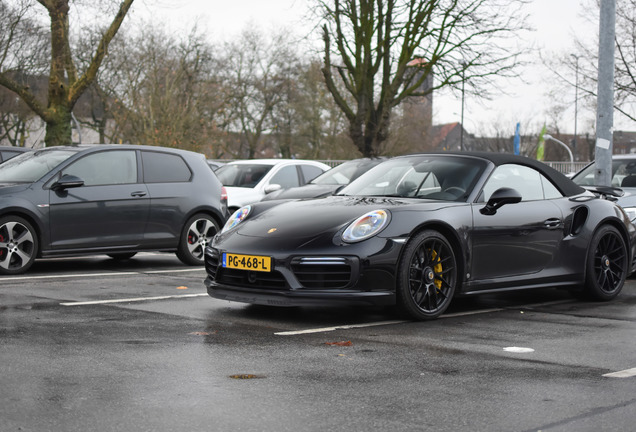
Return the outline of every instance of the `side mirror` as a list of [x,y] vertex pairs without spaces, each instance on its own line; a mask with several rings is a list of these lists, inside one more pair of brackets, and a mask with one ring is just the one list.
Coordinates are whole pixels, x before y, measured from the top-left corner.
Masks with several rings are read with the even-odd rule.
[[408,181],[406,181],[402,183],[397,187],[397,194],[401,196],[407,197],[408,196],[412,193],[416,191],[417,187],[417,186],[414,182]]
[[486,215],[492,215],[496,214],[497,210],[504,205],[508,204],[512,204],[520,202],[522,198],[519,192],[511,188],[504,187],[499,189],[498,189],[492,194],[485,207],[481,208],[479,213]]
[[337,189],[332,192],[332,195],[335,195],[339,193],[343,188],[347,186],[347,184],[343,185],[341,185],[337,187]]
[[80,187],[84,185],[84,181],[80,178],[76,176],[72,175],[64,174],[59,180],[55,182],[51,185],[51,189],[55,191],[64,190],[66,189]]
[[282,186],[278,184],[270,184],[266,186],[264,190],[265,194],[269,194],[271,193],[282,189]]

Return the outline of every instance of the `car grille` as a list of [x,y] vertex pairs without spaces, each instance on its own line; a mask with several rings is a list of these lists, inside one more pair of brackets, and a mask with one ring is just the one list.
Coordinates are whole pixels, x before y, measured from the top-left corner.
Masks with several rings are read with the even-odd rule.
[[215,280],[219,283],[229,285],[244,287],[255,287],[261,289],[270,289],[274,290],[279,289],[287,289],[289,288],[283,276],[278,271],[266,272],[262,272],[223,268],[220,268],[217,276]]
[[285,279],[278,271],[264,272],[249,271],[236,269],[224,268],[220,265],[220,255],[217,250],[209,248],[205,256],[205,266],[207,274],[215,281],[220,284],[242,287],[257,287],[260,289],[288,289],[289,287]]
[[352,266],[350,260],[340,257],[307,257],[303,258],[296,258],[291,262],[292,271],[301,285],[306,288],[327,289],[333,289],[344,288],[350,283],[352,271]]
[[[291,269],[301,287],[311,289],[341,289],[350,285],[355,266],[352,258],[340,257],[296,257],[291,262]],[[216,250],[208,247],[205,257],[205,266],[207,274],[215,281],[220,284],[242,287],[253,287],[261,289],[281,290],[290,289],[290,285],[285,278],[279,271],[261,272],[224,268],[220,264],[220,253]]]

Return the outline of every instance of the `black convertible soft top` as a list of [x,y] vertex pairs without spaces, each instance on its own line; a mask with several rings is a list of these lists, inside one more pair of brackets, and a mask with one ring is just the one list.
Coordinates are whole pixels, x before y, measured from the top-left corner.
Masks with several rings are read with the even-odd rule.
[[539,161],[523,156],[504,153],[484,152],[431,152],[426,154],[447,155],[466,156],[475,157],[487,160],[498,166],[506,164],[515,164],[524,165],[535,169],[541,173],[547,178],[566,196],[571,196],[578,195],[585,192],[584,188],[576,184],[563,174],[549,166]]

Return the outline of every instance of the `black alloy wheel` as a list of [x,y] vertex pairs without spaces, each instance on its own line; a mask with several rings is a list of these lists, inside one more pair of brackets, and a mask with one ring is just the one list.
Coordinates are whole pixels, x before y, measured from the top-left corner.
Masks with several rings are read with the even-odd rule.
[[0,274],[18,274],[26,272],[32,265],[38,253],[38,237],[32,225],[23,218],[16,216],[6,216],[0,219]]
[[605,301],[615,298],[620,292],[626,279],[628,268],[628,250],[624,239],[615,227],[608,225],[604,225],[593,235],[588,254],[585,287],[585,292],[591,299]]
[[187,221],[183,228],[176,256],[184,263],[190,265],[203,265],[206,246],[219,231],[219,226],[215,220],[210,216],[205,214],[196,214]]
[[444,236],[437,231],[427,230],[416,235],[407,245],[398,267],[397,306],[401,312],[416,320],[425,320],[437,318],[447,309],[455,292],[458,278],[458,268],[454,252],[450,244]]

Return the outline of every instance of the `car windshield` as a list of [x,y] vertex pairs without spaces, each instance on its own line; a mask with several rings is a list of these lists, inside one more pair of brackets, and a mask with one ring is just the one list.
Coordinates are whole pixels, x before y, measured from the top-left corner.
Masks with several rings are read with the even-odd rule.
[[[612,169],[611,186],[616,187],[636,187],[636,157],[632,159],[614,159],[612,162]],[[577,184],[580,186],[591,186],[596,185],[595,178],[596,165],[592,163],[577,173],[572,179]]]
[[352,182],[341,191],[338,195],[410,197],[445,200],[452,201],[465,201],[486,166],[486,162],[478,159],[455,156],[421,155],[395,158],[384,162],[378,165]]
[[32,183],[38,180],[71,156],[77,152],[73,150],[43,150],[24,153],[9,160],[0,165],[0,183]]
[[224,186],[252,188],[256,186],[259,181],[271,170],[272,165],[256,164],[227,164],[217,169],[215,172],[218,178]]
[[379,162],[375,163],[367,161],[347,161],[325,172],[311,181],[310,184],[329,185],[344,185],[348,184],[362,173]]

